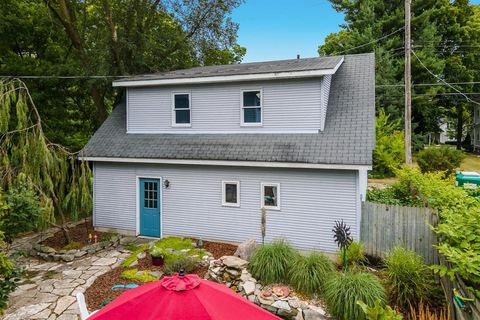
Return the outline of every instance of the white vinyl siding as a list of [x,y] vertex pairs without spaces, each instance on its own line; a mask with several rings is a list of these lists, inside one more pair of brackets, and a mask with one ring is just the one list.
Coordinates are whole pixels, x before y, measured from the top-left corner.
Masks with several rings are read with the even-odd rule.
[[[255,83],[230,83],[187,86],[128,88],[128,109],[127,132],[132,133],[149,133],[216,132],[220,133],[236,131],[241,132],[261,132],[296,131],[303,132],[307,130],[316,132],[320,129],[324,113],[322,103],[325,99],[322,95],[322,78],[310,79],[280,80]],[[241,126],[241,120],[242,91],[251,88],[257,91],[261,87],[262,103],[262,126]],[[191,104],[191,127],[185,128],[172,127],[172,94],[178,92],[189,92]]]
[[[353,236],[358,239],[358,226],[360,219],[360,211],[357,183],[357,171],[343,170],[324,170],[199,166],[177,165],[134,164],[95,162],[95,186],[94,220],[97,227],[113,228],[134,231],[136,227],[136,176],[160,177],[171,182],[168,190],[162,185],[162,231],[164,236],[169,235],[186,236],[233,242],[242,242],[251,238],[261,243],[261,196],[260,187],[262,182],[280,183],[281,189],[281,211],[267,209],[266,242],[281,237],[287,238],[298,249],[316,249],[334,253],[337,249],[333,240],[331,231],[335,221],[343,219],[351,228]],[[241,207],[228,207],[220,205],[222,190],[222,181],[240,181]]]

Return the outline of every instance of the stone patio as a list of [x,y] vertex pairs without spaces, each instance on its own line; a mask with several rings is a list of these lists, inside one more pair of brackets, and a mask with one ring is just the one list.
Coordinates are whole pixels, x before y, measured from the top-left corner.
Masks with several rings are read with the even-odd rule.
[[101,275],[118,266],[130,253],[113,248],[108,251],[103,251],[73,262],[47,262],[29,257],[22,257],[17,261],[27,270],[27,275],[23,278],[15,292],[10,295],[9,306],[4,315],[0,319],[9,320],[37,319],[60,320],[77,320],[79,312],[75,296],[77,292],[83,292]]

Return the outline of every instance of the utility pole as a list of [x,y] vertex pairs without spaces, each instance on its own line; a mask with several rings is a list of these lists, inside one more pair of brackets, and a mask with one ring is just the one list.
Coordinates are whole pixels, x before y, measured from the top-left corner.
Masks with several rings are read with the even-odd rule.
[[411,0],[405,0],[405,67],[404,73],[405,83],[405,148],[405,159],[406,163],[410,165],[412,164],[411,146]]

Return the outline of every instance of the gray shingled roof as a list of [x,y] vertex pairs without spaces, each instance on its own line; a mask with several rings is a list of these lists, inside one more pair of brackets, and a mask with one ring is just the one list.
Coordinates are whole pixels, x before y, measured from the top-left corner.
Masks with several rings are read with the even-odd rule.
[[118,105],[109,117],[94,135],[83,150],[85,157],[112,157],[135,158],[209,160],[254,161],[291,162],[299,163],[371,165],[374,142],[374,114],[375,106],[374,71],[374,54],[361,54],[357,55],[346,55],[344,62],[333,77],[324,131],[317,134],[126,134],[125,105]]
[[319,70],[325,70],[334,69],[341,60],[342,56],[334,56],[330,57],[326,57],[284,60],[264,62],[260,62],[236,64],[200,67],[178,70],[169,72],[140,75],[114,81],[119,84],[124,81],[147,80],[160,80],[169,79],[190,78],[218,76],[240,75],[285,72]]

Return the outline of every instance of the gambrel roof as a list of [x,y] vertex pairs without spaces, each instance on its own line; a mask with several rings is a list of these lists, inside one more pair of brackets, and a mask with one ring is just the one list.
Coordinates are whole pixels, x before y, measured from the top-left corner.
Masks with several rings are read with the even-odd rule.
[[[375,138],[375,70],[373,53],[334,57],[301,59],[303,66],[331,66],[343,60],[343,62],[333,75],[324,130],[318,133],[306,134],[295,133],[289,134],[223,134],[126,134],[126,109],[124,104],[118,105],[109,117],[91,139],[83,150],[83,155],[89,158],[169,159],[186,160],[248,161],[259,162],[276,162],[312,164],[371,165]],[[241,69],[242,65],[216,67],[205,67],[205,72]],[[195,73],[200,74],[202,68],[191,71],[183,70],[183,74]],[[286,60],[285,66],[293,60]],[[266,65],[258,64],[266,68]]]

